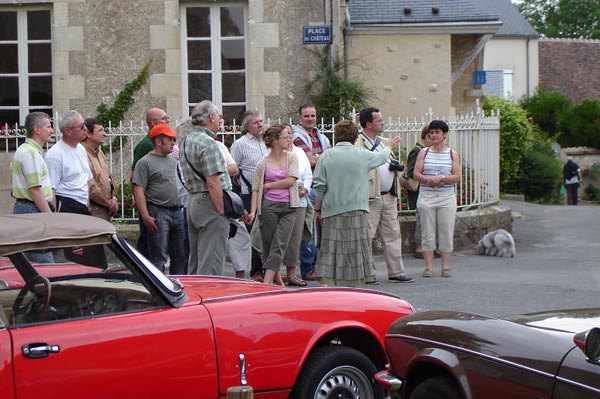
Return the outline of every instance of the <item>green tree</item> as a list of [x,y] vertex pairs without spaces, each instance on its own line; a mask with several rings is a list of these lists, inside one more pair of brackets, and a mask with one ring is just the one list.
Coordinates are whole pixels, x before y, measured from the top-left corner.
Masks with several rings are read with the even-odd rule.
[[520,192],[524,194],[527,200],[545,203],[560,203],[560,188],[562,184],[562,165],[556,154],[550,145],[541,138],[534,141],[529,149],[525,152],[521,162],[520,169],[521,171],[519,181]]
[[520,12],[539,33],[547,37],[574,38],[596,39],[600,38],[600,0],[522,0],[517,6]]
[[499,110],[500,114],[500,191],[506,193],[518,193],[522,191],[519,182],[521,175],[520,165],[525,154],[531,146],[534,137],[532,125],[529,122],[525,110],[513,102],[496,96],[488,96],[484,98],[483,107],[486,113]]
[[316,107],[320,115],[324,120],[329,121],[333,119],[349,118],[350,114],[353,109],[358,110],[369,106],[368,100],[375,98],[374,90],[365,86],[363,82],[355,78],[345,79],[343,75],[345,65],[344,62],[337,58],[330,62],[329,50],[327,45],[322,51],[312,51],[318,58],[323,72],[307,83],[306,88],[306,92]]
[[561,130],[561,135],[558,142],[564,147],[585,146],[596,148],[600,148],[600,102],[593,100],[586,100],[579,104],[573,106],[561,114],[559,125]]
[[520,105],[526,110],[527,114],[532,120],[542,131],[544,136],[557,141],[560,130],[559,123],[562,113],[572,107],[572,103],[570,99],[562,94],[555,92],[550,92],[541,88],[539,88],[534,95],[521,101]]

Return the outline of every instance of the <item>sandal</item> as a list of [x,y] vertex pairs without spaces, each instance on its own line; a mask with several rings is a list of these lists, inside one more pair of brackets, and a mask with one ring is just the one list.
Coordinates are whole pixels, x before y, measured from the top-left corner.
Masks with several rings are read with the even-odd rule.
[[422,275],[424,277],[432,277],[432,270],[428,269],[425,269]]
[[450,268],[445,268],[447,269],[442,269],[441,276],[444,277],[452,277],[453,274]]
[[313,281],[317,279],[316,278],[315,271],[309,271],[304,277],[305,280]]
[[307,286],[307,282],[295,276],[291,276],[293,277],[288,277],[288,286],[296,286],[303,287]]

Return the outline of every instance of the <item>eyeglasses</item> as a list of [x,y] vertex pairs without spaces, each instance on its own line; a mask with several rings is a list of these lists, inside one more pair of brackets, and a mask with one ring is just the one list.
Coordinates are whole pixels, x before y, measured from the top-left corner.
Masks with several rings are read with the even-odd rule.
[[83,129],[85,127],[85,123],[81,123],[80,125],[76,126],[69,127],[72,129]]

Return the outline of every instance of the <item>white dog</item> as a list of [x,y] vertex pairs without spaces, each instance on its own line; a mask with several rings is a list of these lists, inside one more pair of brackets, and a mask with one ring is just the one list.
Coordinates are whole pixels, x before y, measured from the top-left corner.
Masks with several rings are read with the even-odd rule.
[[512,235],[504,229],[499,229],[488,233],[479,241],[476,248],[476,252],[481,255],[505,257],[515,257],[515,244]]

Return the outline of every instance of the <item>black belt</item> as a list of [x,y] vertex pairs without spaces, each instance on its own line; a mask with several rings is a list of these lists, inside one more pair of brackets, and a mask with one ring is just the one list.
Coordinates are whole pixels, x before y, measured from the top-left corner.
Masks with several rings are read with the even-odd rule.
[[148,203],[148,205],[163,209],[170,211],[178,211],[182,209],[184,207],[180,206],[170,206],[172,207],[163,206],[151,203]]
[[381,195],[389,194],[391,192],[387,191],[383,192],[384,191],[380,192],[380,196]]
[[16,198],[16,202],[26,203],[30,203],[34,204],[34,201],[33,201],[26,199]]

